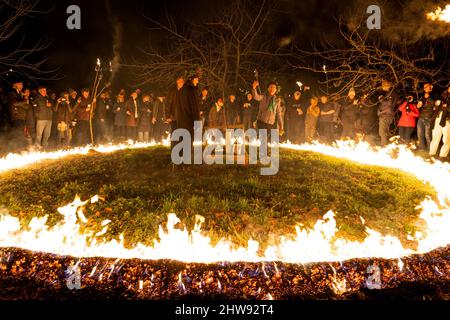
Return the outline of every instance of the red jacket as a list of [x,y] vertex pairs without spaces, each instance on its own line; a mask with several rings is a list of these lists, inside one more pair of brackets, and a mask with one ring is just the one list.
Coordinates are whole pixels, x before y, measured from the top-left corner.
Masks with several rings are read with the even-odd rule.
[[[398,124],[399,127],[416,127],[417,120],[416,122],[416,120],[419,116],[419,111],[415,104],[406,102],[404,102],[399,108],[399,110],[402,114]],[[407,112],[407,106],[409,106],[409,112]]]

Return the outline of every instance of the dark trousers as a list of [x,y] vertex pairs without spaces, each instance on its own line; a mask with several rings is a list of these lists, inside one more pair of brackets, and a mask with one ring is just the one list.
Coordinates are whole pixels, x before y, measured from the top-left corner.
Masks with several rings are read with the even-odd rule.
[[166,132],[169,131],[169,132],[174,129],[173,128],[172,125],[166,124],[163,119],[158,119],[156,123],[153,125],[152,126],[152,138],[157,142],[159,142],[167,136]]
[[399,127],[399,129],[400,139],[401,143],[405,143],[407,144],[411,142],[411,137],[415,129],[414,127]]
[[103,121],[99,119],[95,121],[95,142],[98,143],[104,143],[106,140],[105,136],[106,132],[106,123],[104,119]]
[[276,126],[262,122],[263,121],[258,120],[257,123],[258,130],[267,130],[267,139],[266,136],[260,136],[261,145],[269,146],[268,145],[268,144],[271,139],[271,131],[272,129],[276,129]]
[[247,130],[251,128],[253,128],[253,121],[252,116],[253,115],[244,113],[243,118],[243,123],[245,130]]
[[75,142],[77,146],[80,146],[87,145],[91,142],[90,135],[90,124],[89,120],[79,120],[77,121],[76,130],[76,137]]
[[320,136],[324,141],[329,142],[329,143],[334,141],[335,140],[335,136],[334,131],[335,130],[333,122],[319,122],[319,130]]
[[104,137],[107,142],[111,142],[113,140],[114,132],[114,126],[112,121],[106,120],[105,121],[105,128]]
[[390,131],[390,127],[393,121],[393,117],[387,116],[383,117],[379,117],[379,135],[381,139],[381,146],[385,146],[389,143]]
[[276,128],[275,124],[268,124],[259,120],[258,119],[257,124],[258,130],[267,130],[267,136],[270,140],[271,134],[271,130]]
[[342,133],[342,137],[354,139],[355,137],[355,119],[342,119],[342,126],[343,128]]
[[13,120],[9,138],[8,141],[8,147],[12,149],[21,148],[25,147],[27,145],[26,130],[26,121],[24,120]]
[[137,127],[133,126],[127,126],[126,129],[126,133],[127,139],[136,140],[137,132]]
[[419,149],[425,151],[429,152],[432,139],[432,120],[430,119],[419,118],[417,125],[417,130],[419,141]]
[[115,138],[125,138],[126,136],[126,128],[127,127],[123,126],[116,125],[114,129],[114,132]]
[[305,132],[305,127],[304,120],[302,119],[295,119],[293,120],[291,119],[287,121],[286,126],[286,134],[287,138],[290,142],[298,144],[304,142]]

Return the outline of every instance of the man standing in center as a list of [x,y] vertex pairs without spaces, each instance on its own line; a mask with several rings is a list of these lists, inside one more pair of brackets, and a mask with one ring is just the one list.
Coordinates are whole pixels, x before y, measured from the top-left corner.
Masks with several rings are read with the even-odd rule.
[[259,102],[259,111],[257,119],[257,123],[258,129],[266,129],[268,132],[266,137],[270,138],[271,130],[276,128],[275,125],[276,120],[278,123],[278,127],[281,137],[284,133],[284,123],[282,113],[281,99],[276,96],[277,90],[277,86],[275,82],[270,82],[267,89],[268,93],[267,95],[263,95],[258,93],[259,81],[255,80],[252,86],[252,93],[255,100]]
[[192,142],[194,139],[194,121],[201,121],[200,115],[199,98],[198,89],[199,77],[196,73],[190,77],[190,80],[180,89],[179,94],[179,100],[175,105],[176,129],[186,129],[191,135]]

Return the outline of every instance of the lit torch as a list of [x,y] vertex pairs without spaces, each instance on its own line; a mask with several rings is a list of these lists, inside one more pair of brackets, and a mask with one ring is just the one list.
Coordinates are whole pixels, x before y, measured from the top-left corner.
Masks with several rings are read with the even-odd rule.
[[100,71],[101,63],[100,59],[98,58],[97,57],[97,61],[95,69],[96,72]]
[[89,122],[90,126],[90,131],[91,143],[93,146],[94,142],[93,123],[93,118],[94,110],[96,106],[96,98],[98,90],[99,85],[103,78],[101,64],[100,58],[97,58],[97,60],[95,68],[96,75],[95,76],[92,93],[93,93],[92,107],[90,110],[90,118]]

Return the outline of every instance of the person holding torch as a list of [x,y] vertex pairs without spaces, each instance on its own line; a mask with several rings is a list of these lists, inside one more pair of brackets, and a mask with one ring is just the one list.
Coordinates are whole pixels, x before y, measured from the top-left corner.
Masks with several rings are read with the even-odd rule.
[[76,137],[75,141],[77,146],[81,146],[89,144],[90,140],[90,122],[91,110],[93,107],[93,105],[96,101],[95,97],[91,98],[89,88],[82,89],[82,95],[78,98],[77,103],[73,109],[72,112],[76,121]]
[[277,85],[274,81],[269,83],[267,89],[267,94],[263,95],[258,92],[259,82],[258,80],[255,80],[252,85],[252,93],[255,100],[259,102],[259,110],[257,119],[257,123],[258,129],[266,129],[268,132],[268,138],[270,138],[271,130],[276,128],[275,126],[275,122],[279,123],[278,124],[278,128],[280,132],[280,136],[284,136],[284,123],[282,113],[281,99],[277,95]]

